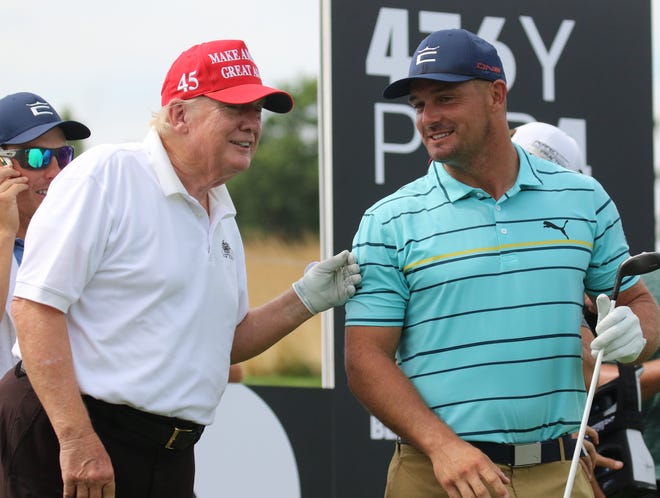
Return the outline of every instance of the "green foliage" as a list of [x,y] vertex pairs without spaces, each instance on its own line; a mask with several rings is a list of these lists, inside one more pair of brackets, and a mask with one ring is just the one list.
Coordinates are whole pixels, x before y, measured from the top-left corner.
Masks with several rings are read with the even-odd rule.
[[295,106],[290,113],[281,115],[265,111],[262,135],[258,151],[249,169],[228,182],[228,188],[237,209],[237,221],[243,232],[270,233],[289,240],[300,239],[309,234],[319,234],[318,139],[317,80],[307,77],[294,84],[282,85],[294,98]]
[[246,376],[242,383],[249,385],[274,386],[281,387],[294,387],[317,388],[322,388],[322,379],[320,375],[297,376],[291,375],[269,375],[267,376]]

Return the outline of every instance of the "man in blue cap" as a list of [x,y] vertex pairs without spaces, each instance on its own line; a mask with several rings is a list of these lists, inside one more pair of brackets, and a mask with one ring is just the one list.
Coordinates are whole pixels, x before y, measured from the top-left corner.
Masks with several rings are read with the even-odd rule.
[[[616,206],[597,181],[530,154],[512,143],[506,116],[507,88],[504,69],[494,46],[464,29],[435,31],[420,43],[412,58],[408,76],[387,86],[384,98],[406,97],[416,112],[416,127],[431,158],[428,173],[367,209],[354,240],[353,250],[362,269],[362,286],[346,306],[346,365],[348,382],[356,397],[382,422],[400,436],[389,468],[386,498],[561,496],[567,480],[576,441],[570,437],[579,427],[586,396],[582,371],[580,324],[585,291],[599,308],[598,338],[591,343],[592,354],[602,349],[605,359],[628,363],[646,360],[660,343],[660,323],[657,305],[639,277],[625,278],[614,310],[606,294],[612,291],[618,266],[630,255]],[[587,477],[579,468],[573,496],[593,497]]]
[[90,130],[84,125],[76,121],[62,120],[56,110],[43,97],[27,92],[20,92],[0,98],[0,164],[7,167],[0,168],[0,197],[2,217],[8,219],[0,221],[0,302],[6,302],[0,325],[0,376],[16,363],[17,359],[11,353],[16,337],[13,321],[9,312],[15,275],[23,253],[23,242],[30,220],[44,198],[53,179],[73,158],[75,149],[66,140],[81,140],[90,137]]

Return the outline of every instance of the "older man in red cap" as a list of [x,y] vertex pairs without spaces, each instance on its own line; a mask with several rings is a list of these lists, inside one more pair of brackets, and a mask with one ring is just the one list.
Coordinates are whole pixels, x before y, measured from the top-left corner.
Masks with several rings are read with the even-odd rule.
[[13,308],[23,363],[19,375],[6,375],[0,384],[0,435],[3,471],[0,486],[5,497],[60,497],[185,498],[193,496],[194,445],[210,422],[227,383],[229,365],[260,353],[316,313],[344,303],[354,293],[361,276],[354,258],[347,250],[313,267],[285,293],[259,308],[249,310],[243,248],[226,182],[249,167],[261,134],[263,109],[285,114],[294,104],[288,93],[263,85],[257,67],[242,40],[222,40],[199,44],[182,53],[172,65],[162,87],[162,108],[153,119],[151,130],[142,143],[95,147],[76,160],[57,179],[29,229],[24,260],[17,278]]

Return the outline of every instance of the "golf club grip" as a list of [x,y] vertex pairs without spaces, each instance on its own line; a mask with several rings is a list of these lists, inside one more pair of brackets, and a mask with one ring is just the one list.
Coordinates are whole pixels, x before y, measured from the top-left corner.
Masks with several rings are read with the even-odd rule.
[[620,288],[621,281],[622,279],[621,277],[618,273],[617,275],[611,298],[612,302],[617,300]]

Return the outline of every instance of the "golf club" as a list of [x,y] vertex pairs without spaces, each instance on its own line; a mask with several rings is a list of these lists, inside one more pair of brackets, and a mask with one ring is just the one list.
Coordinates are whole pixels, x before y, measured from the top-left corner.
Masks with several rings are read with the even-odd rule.
[[[621,283],[624,277],[645,274],[657,270],[660,266],[660,253],[656,252],[642,252],[625,260],[618,268],[612,295],[611,300],[610,309],[614,309]],[[572,460],[568,478],[563,498],[569,498],[571,494],[579,460],[582,452],[583,446],[582,442],[584,438],[599,375],[603,354],[602,348],[598,353],[595,363],[594,369],[582,419]]]

